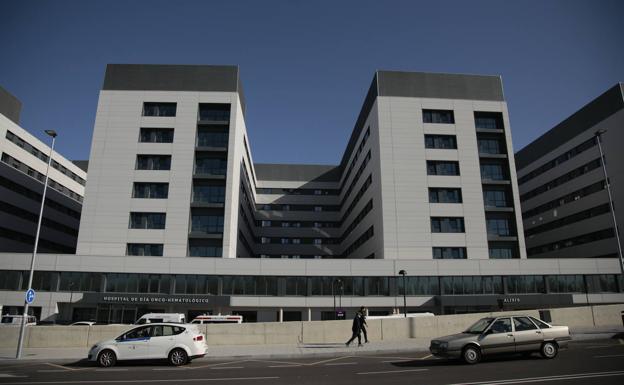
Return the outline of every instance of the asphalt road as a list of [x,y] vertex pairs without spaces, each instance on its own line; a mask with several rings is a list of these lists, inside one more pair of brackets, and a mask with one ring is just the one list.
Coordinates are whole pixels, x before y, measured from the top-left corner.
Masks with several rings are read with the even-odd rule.
[[453,385],[464,384],[477,385],[542,383],[555,384],[624,384],[624,340],[606,340],[571,344],[569,349],[561,351],[558,357],[552,360],[543,359],[537,355],[527,358],[516,356],[494,357],[472,367],[458,362],[432,358],[422,351],[389,356],[377,355],[342,355],[329,358],[290,359],[280,360],[231,360],[227,361],[195,360],[191,364],[178,368],[169,366],[162,362],[132,362],[120,363],[113,368],[101,369],[86,361],[72,362],[0,362],[0,384],[192,384],[196,383],[277,384],[403,384],[414,383],[430,385]]

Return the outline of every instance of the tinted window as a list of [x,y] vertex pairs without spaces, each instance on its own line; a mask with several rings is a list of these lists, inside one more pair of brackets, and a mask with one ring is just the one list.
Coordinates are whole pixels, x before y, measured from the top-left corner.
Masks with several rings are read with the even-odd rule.
[[524,331],[537,329],[537,327],[526,317],[514,317],[514,326],[516,331]]
[[132,339],[145,338],[149,337],[150,331],[150,327],[140,327],[142,328],[137,328],[130,331],[123,336],[123,339]]
[[149,102],[145,102],[143,106],[143,116],[151,116],[172,117],[176,116],[176,103],[163,103]]
[[550,328],[550,325],[549,325],[542,321],[533,317],[529,317],[539,326],[539,328],[543,329]]
[[512,331],[511,322],[510,318],[502,318],[495,321],[490,329],[494,334],[501,333],[509,333]]
[[180,334],[178,333],[174,333],[174,326],[166,325],[157,325],[151,327],[151,331],[150,333],[151,337],[170,336],[176,334]]

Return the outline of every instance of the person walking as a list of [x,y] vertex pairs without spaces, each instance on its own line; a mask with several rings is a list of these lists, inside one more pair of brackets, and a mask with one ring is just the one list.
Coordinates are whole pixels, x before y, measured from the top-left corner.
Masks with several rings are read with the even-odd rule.
[[362,305],[359,312],[361,315],[361,330],[364,336],[365,342],[365,343],[369,343],[369,341],[367,335],[367,331],[366,326],[367,328],[366,317],[366,308],[363,306]]
[[353,320],[352,327],[352,337],[344,344],[348,347],[355,339],[357,336],[358,342],[358,347],[362,346],[361,339],[362,322],[361,313],[358,311],[355,316]]

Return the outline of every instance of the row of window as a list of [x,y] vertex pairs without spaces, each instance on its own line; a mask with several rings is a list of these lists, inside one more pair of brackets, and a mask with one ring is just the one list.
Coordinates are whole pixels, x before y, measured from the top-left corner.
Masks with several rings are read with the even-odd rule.
[[[193,185],[193,190],[192,203],[224,203],[225,199],[225,186],[219,185],[209,185],[198,183]],[[168,198],[168,183],[154,182],[134,182],[132,198],[153,199],[164,199]]]
[[372,226],[369,228],[348,247],[346,249],[343,254],[343,255],[346,259],[348,257],[352,254],[361,246],[374,236],[374,226]]
[[[460,175],[460,171],[459,162],[453,161],[427,160],[427,175],[439,175],[456,176]],[[508,178],[506,170],[502,163],[489,161],[490,162],[481,162],[480,166],[481,176],[482,180],[493,180],[497,181],[508,180]]]
[[255,226],[264,227],[299,228],[336,228],[340,227],[341,223],[339,222],[323,222],[301,221],[287,221],[265,220],[259,220],[255,222]]
[[[34,236],[3,227],[0,227],[0,243],[7,241],[19,243],[26,245],[31,249],[34,244],[35,240]],[[39,252],[74,254],[76,251],[75,246],[70,246],[66,244],[62,244],[51,240],[45,239],[46,234],[42,234],[39,239],[38,248]]]
[[316,189],[294,188],[293,189],[287,188],[256,188],[256,194],[268,194],[291,195],[339,195],[340,191],[339,189]]
[[[6,138],[13,143],[22,148],[36,157],[46,163],[49,161],[49,156],[45,154],[27,142],[22,139],[11,131],[7,130]],[[70,178],[80,184],[84,186],[87,182],[85,180],[62,165],[53,159],[51,163],[51,166]]]
[[524,235],[528,237],[544,232],[559,228],[565,226],[597,216],[605,214],[610,212],[610,205],[607,203],[561,218],[526,230]]
[[[0,200],[0,212],[12,215],[31,222],[36,224],[39,218],[38,214],[33,213],[20,207],[15,206]],[[77,237],[78,233],[78,228],[68,226],[53,220],[46,216],[42,216],[42,225],[48,228],[56,230],[54,231],[62,232],[73,237]]]
[[526,211],[522,213],[524,220],[529,218],[554,209],[564,205],[578,200],[584,197],[606,189],[606,184],[604,180],[594,183],[583,188],[564,195],[534,208]]
[[[198,120],[201,122],[229,122],[230,118],[230,104],[210,103],[200,103],[198,110]],[[142,116],[155,117],[175,117],[177,110],[177,103],[173,102],[144,102],[143,105]]]
[[[325,276],[315,277],[239,276],[179,275],[156,274],[69,272],[35,271],[33,278],[33,288],[38,291],[136,293],[278,296],[330,296],[337,294],[348,296],[394,296],[402,294],[411,295],[463,295],[498,294],[594,293],[611,293],[624,292],[624,280],[621,275],[610,274],[594,275],[546,275],[490,276],[410,276],[405,278],[396,276],[348,277]],[[7,270],[0,270],[0,290],[20,291],[26,289],[29,273],[25,271]]]
[[[1,160],[5,163],[14,168],[38,180],[42,183],[45,183],[45,174],[39,172],[35,170],[18,160],[14,158],[6,153],[2,153]],[[79,202],[83,202],[83,197],[63,185],[48,177],[48,186],[69,197]]]
[[316,205],[294,204],[257,204],[256,207],[257,210],[274,211],[303,211],[326,212],[333,212],[340,211],[340,205]]
[[[163,256],[163,244],[143,243],[128,243],[127,248],[126,255],[131,256]],[[189,256],[194,257],[222,257],[222,246],[214,245],[197,245],[189,244]]]
[[[614,232],[612,228],[602,230],[554,242],[530,248],[527,249],[527,255],[530,256],[549,252],[576,246],[614,237]],[[570,254],[568,257],[572,257]]]
[[[33,191],[20,184],[14,182],[0,175],[0,186],[16,193],[22,196],[32,200],[40,204],[42,197],[40,193]],[[46,197],[45,204],[46,209],[50,208],[58,212],[76,219],[80,220],[80,212],[72,209]]]
[[573,158],[591,148],[597,145],[596,137],[593,137],[561,155],[547,162],[528,173],[518,179],[518,184],[521,185],[555,167]]
[[[437,135],[427,134],[425,137],[425,148],[430,149],[457,149],[457,141],[455,135]],[[493,138],[478,138],[478,149],[480,154],[495,154],[497,155],[506,153],[503,145],[500,140]]]
[[[355,153],[351,162],[343,179],[343,185],[347,181],[350,175],[353,170],[358,159],[367,141],[370,136],[370,127],[368,127]],[[358,178],[354,178],[354,180],[356,179]],[[370,150],[369,153],[370,155]]]
[[564,184],[568,182],[592,171],[598,168],[602,165],[600,157],[573,170],[550,181],[525,193],[520,196],[520,201],[525,201],[543,193],[556,187]]
[[296,245],[301,244],[311,244],[315,245],[334,244],[339,244],[341,239],[335,238],[316,238],[294,237],[260,237],[257,241],[262,244],[276,244],[287,245],[292,244]]
[[[475,127],[478,129],[504,129],[502,113],[498,112],[492,112],[474,111]],[[423,109],[422,112],[423,123],[454,124],[455,122],[454,115],[454,111],[450,110],[443,110]]]

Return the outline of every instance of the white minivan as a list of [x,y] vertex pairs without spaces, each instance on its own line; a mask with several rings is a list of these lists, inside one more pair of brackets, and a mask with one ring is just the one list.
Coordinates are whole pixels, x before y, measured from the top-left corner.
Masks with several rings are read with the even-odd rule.
[[166,323],[185,323],[185,315],[180,313],[146,313],[138,319],[135,323],[136,324]]
[[200,333],[197,325],[170,323],[154,323],[147,325],[136,327],[114,339],[99,342],[89,350],[88,357],[89,361],[96,361],[101,367],[109,367],[115,365],[116,361],[124,360],[167,359],[170,364],[177,366],[184,365],[194,358],[203,357],[206,353],[207,347],[204,334]]

